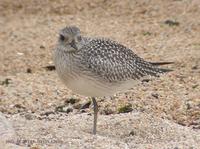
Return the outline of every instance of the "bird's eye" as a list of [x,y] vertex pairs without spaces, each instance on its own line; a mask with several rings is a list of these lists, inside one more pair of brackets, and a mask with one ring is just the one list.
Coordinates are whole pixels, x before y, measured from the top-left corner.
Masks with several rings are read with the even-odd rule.
[[80,36],[77,37],[78,42],[80,42],[82,39],[82,37]]
[[61,37],[59,37],[61,41],[64,41],[65,39],[66,38],[62,35],[59,36]]

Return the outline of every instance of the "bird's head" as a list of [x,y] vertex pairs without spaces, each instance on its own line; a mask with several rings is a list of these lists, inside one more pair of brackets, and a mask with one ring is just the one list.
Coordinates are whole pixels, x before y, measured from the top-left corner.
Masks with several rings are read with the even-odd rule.
[[68,26],[64,28],[60,31],[59,36],[59,46],[61,46],[63,50],[63,47],[66,52],[70,52],[79,50],[82,46],[83,44],[83,40],[81,35],[80,30],[78,27],[74,26]]

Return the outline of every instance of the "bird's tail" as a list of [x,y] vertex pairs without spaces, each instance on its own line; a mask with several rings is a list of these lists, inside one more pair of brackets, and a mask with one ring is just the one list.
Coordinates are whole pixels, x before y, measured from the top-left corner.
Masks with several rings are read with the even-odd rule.
[[159,66],[163,65],[174,64],[174,62],[151,62],[149,63],[155,66]]
[[136,64],[138,68],[139,69],[136,69],[137,74],[138,74],[143,77],[143,76],[147,76],[145,75],[150,76],[159,77],[161,74],[166,73],[172,71],[173,71],[173,70],[166,68],[160,68],[159,66],[173,63],[171,62],[147,62],[141,59],[139,59],[136,63]]
[[[174,62],[150,62],[150,64],[152,64],[154,66],[160,66],[165,65],[174,64]],[[162,68],[158,68],[160,72],[165,73],[173,71],[172,69]]]

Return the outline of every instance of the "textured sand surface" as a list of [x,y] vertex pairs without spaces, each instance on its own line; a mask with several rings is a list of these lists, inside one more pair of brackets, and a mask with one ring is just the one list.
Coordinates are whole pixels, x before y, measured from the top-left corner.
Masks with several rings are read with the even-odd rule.
[[199,132],[195,131],[190,128],[184,127],[167,120],[160,119],[155,117],[151,115],[138,112],[139,113],[133,113],[113,115],[106,116],[104,115],[99,116],[98,131],[98,135],[95,136],[91,134],[92,116],[87,114],[82,114],[63,116],[59,116],[59,118],[50,121],[44,120],[27,120],[18,115],[16,115],[10,118],[14,126],[17,131],[18,137],[22,139],[19,145],[23,145],[23,140],[35,141],[31,146],[36,146],[39,148],[46,145],[50,148],[94,148],[110,148],[114,149],[131,148],[176,148],[174,147],[183,148],[198,148],[200,140],[200,136]]
[[[0,0],[0,101],[0,134],[5,135],[0,138],[0,147],[8,148],[30,148],[34,149],[51,148],[89,148],[121,148],[127,149],[138,148],[155,149],[166,148],[179,149],[198,149],[200,145],[200,34],[200,0],[133,0],[126,0],[122,1],[116,0],[98,0],[94,1],[86,0],[78,0],[74,1],[66,0],[29,0]],[[94,137],[91,133],[93,116],[92,113],[92,106],[88,104],[89,98],[74,94],[65,87],[58,77],[55,71],[51,71],[43,68],[53,64],[52,59],[52,50],[57,40],[57,31],[67,25],[78,25],[85,35],[111,38],[133,49],[135,53],[147,60],[152,61],[174,61],[174,65],[166,66],[174,71],[155,80],[134,87],[125,93],[116,94],[112,97],[98,99],[100,111],[98,126],[98,135]],[[121,113],[127,105],[129,108],[128,113]],[[85,108],[80,110],[83,104]]]

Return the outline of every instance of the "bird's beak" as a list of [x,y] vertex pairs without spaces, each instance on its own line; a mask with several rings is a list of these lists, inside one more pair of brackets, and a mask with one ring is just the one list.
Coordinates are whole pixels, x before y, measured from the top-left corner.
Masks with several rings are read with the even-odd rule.
[[75,40],[72,40],[71,44],[70,42],[70,46],[77,50],[78,50],[77,46],[76,45]]

